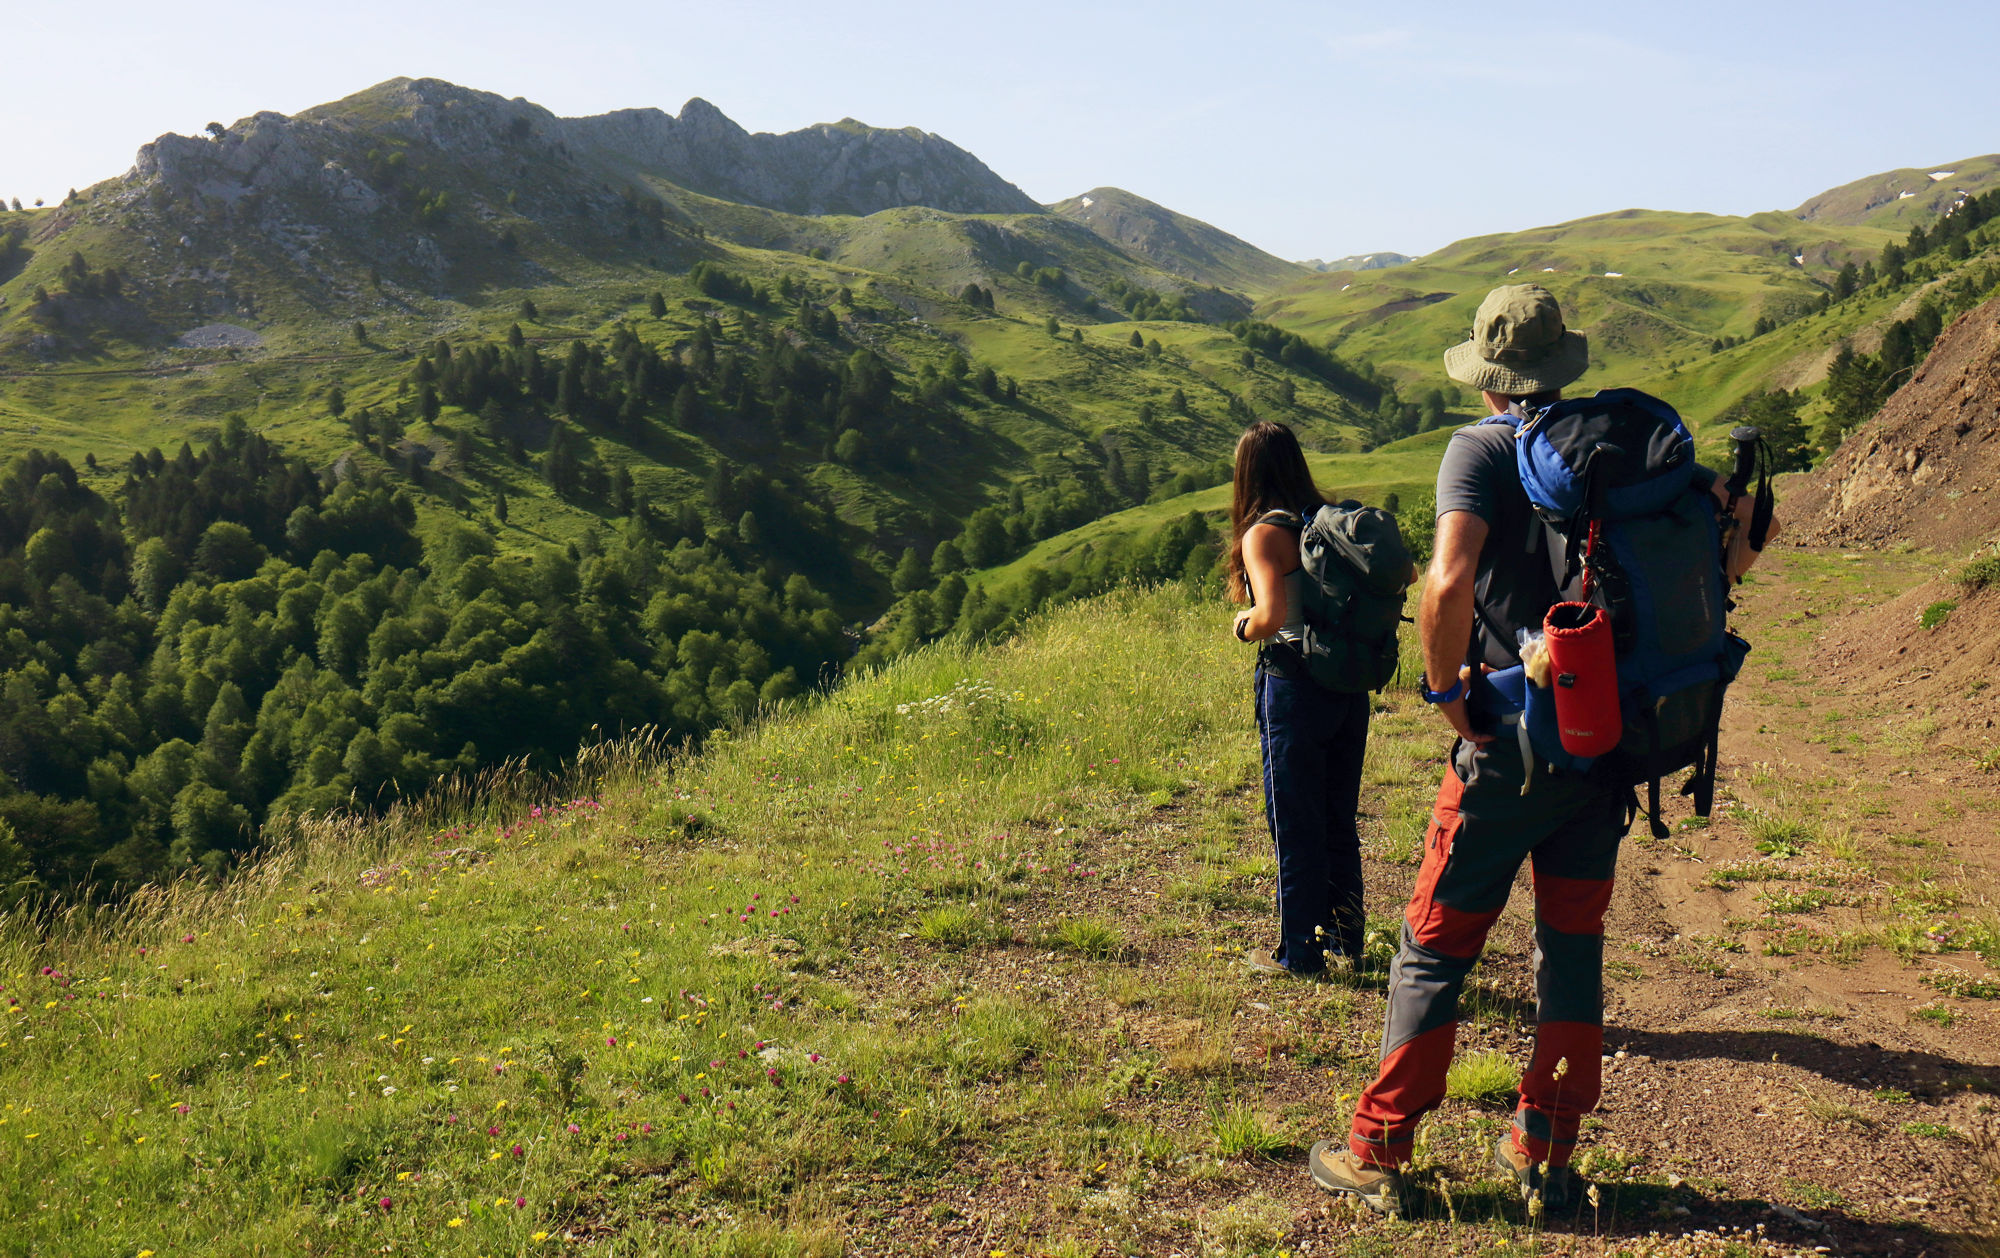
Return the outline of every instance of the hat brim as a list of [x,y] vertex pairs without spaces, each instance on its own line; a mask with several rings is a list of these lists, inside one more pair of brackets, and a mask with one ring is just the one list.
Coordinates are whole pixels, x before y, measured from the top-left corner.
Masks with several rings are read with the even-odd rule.
[[1566,331],[1555,352],[1535,362],[1512,364],[1494,362],[1480,357],[1475,342],[1469,339],[1449,348],[1444,355],[1445,372],[1453,380],[1485,391],[1512,397],[1518,397],[1560,389],[1582,376],[1589,367],[1587,341],[1582,333]]

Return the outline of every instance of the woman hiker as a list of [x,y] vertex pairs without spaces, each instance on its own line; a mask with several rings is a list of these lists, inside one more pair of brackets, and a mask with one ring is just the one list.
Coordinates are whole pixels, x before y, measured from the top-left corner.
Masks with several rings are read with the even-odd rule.
[[1368,694],[1339,694],[1309,678],[1296,645],[1302,640],[1300,531],[1312,514],[1324,505],[1294,432],[1280,423],[1258,422],[1244,431],[1235,452],[1228,583],[1233,600],[1250,604],[1234,618],[1236,639],[1258,645],[1254,690],[1262,753],[1266,816],[1276,847],[1279,944],[1247,953],[1246,964],[1269,975],[1324,976],[1327,950],[1358,964],[1364,937],[1363,878],[1356,815],[1370,710]]

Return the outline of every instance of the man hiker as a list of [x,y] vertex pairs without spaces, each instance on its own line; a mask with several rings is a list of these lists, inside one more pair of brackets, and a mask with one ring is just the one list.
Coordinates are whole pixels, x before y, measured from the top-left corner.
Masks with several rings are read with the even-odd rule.
[[[1379,1074],[1360,1097],[1347,1141],[1321,1141],[1309,1152],[1310,1171],[1323,1189],[1357,1197],[1380,1213],[1400,1212],[1401,1175],[1419,1118],[1444,1100],[1462,986],[1506,900],[1523,859],[1533,860],[1537,1034],[1511,1128],[1495,1146],[1496,1166],[1551,1210],[1565,1206],[1576,1189],[1568,1167],[1580,1120],[1599,1100],[1602,1039],[1602,931],[1619,843],[1630,824],[1635,797],[1630,780],[1609,781],[1532,762],[1521,741],[1482,707],[1482,677],[1520,663],[1517,630],[1539,631],[1559,595],[1558,574],[1517,465],[1517,429],[1552,405],[1587,368],[1586,340],[1566,327],[1555,297],[1535,284],[1496,288],[1478,308],[1471,339],[1445,353],[1447,375],[1479,390],[1496,418],[1453,434],[1439,468],[1435,552],[1419,611],[1425,694],[1457,734],[1427,833],[1426,848],[1391,972]],[[1751,504],[1727,502],[1710,471],[1696,467],[1692,480],[1746,520]],[[1754,556],[1739,538],[1730,551],[1731,578]]]

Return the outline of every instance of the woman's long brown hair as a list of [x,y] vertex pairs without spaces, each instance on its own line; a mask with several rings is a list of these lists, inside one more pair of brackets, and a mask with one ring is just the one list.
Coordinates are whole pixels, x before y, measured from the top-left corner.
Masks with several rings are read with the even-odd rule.
[[1315,483],[1295,434],[1286,425],[1262,420],[1246,429],[1235,448],[1228,581],[1230,598],[1238,602],[1246,602],[1243,536],[1261,515],[1273,510],[1300,511],[1326,501]]

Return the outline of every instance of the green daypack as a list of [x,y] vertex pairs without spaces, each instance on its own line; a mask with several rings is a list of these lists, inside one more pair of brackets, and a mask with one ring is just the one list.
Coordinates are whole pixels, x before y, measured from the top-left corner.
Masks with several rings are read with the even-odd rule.
[[1305,639],[1297,648],[1308,675],[1325,688],[1341,694],[1383,690],[1396,675],[1399,661],[1398,629],[1401,623],[1413,560],[1392,513],[1346,500],[1318,507],[1307,517],[1288,511],[1269,512],[1259,520],[1299,530],[1303,573],[1299,583]]

